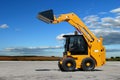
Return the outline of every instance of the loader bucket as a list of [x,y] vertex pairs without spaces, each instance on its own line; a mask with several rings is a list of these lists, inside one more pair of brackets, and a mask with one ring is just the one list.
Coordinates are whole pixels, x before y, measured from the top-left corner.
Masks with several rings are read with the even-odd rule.
[[54,17],[53,10],[51,9],[49,10],[43,11],[38,13],[38,19],[39,19],[47,23],[52,23],[54,21]]

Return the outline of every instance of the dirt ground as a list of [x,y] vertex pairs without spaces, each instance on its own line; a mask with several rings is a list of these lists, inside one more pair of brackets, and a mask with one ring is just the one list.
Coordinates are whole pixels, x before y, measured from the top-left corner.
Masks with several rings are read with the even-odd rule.
[[115,61],[113,62],[107,62],[103,67],[97,68],[93,71],[83,71],[67,72],[63,72],[59,71],[58,67],[57,66],[57,61],[0,61],[0,80],[120,80],[120,62]]

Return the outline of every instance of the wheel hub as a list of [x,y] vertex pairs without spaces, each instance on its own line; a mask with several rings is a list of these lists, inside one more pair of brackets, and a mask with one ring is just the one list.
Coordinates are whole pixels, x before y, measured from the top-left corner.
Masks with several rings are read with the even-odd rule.
[[86,66],[90,66],[90,63],[88,62],[87,61]]
[[67,63],[67,65],[69,68],[72,64],[71,63]]

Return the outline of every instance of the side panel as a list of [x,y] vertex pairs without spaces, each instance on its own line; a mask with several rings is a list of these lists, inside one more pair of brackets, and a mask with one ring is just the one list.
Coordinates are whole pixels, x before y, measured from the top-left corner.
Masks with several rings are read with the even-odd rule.
[[105,64],[106,59],[105,61],[106,57],[105,54],[105,50],[104,46],[103,46],[101,41],[96,41],[95,43],[95,40],[92,44],[90,55],[96,62],[96,66],[98,67],[103,65],[104,64]]

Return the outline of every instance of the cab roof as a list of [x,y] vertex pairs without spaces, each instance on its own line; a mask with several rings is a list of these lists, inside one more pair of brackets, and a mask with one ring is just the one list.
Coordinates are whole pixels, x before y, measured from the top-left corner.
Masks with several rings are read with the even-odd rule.
[[81,34],[77,35],[63,35],[63,37],[68,37],[79,36],[84,36]]

